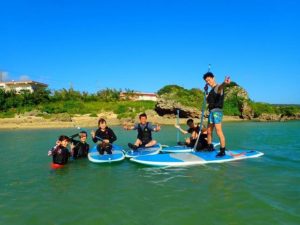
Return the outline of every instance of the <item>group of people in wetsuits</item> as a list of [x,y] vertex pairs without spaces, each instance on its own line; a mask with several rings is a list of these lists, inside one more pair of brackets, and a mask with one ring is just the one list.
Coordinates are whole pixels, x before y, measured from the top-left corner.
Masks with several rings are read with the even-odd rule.
[[[223,112],[222,110],[224,102],[224,86],[230,83],[230,78],[226,77],[224,82],[219,86],[216,82],[213,73],[208,72],[202,76],[206,83],[205,90],[209,113],[208,118],[208,124],[207,128],[201,126],[201,132],[199,125],[195,125],[192,119],[187,119],[188,130],[183,130],[179,125],[175,125],[175,127],[185,134],[190,133],[190,137],[186,139],[184,144],[192,148],[197,143],[196,150],[202,150],[206,149],[213,152],[214,148],[212,142],[212,133],[215,128],[220,141],[220,150],[216,157],[221,157],[225,155],[225,138],[222,129],[222,122]],[[89,144],[86,142],[87,138],[87,132],[82,131],[77,134],[70,137],[62,134],[58,139],[55,146],[47,154],[53,158],[53,164],[63,165],[67,163],[70,156],[71,156],[75,159],[87,157],[89,150]],[[147,121],[147,115],[143,113],[139,115],[140,122],[132,126],[126,125],[122,128],[126,130],[137,130],[138,133],[137,138],[134,144],[128,143],[129,148],[136,150],[140,147],[149,147],[154,146],[157,142],[152,137],[152,132],[157,132],[161,129],[159,125],[154,126],[152,123]],[[112,154],[112,143],[117,140],[117,138],[113,130],[107,126],[105,119],[101,118],[98,122],[98,130],[91,132],[93,142],[97,144],[97,150],[102,156],[105,152],[108,154]],[[71,153],[67,147],[68,143],[71,143]],[[208,94],[208,86],[212,87]],[[80,140],[74,139],[78,136]],[[199,140],[197,141],[200,132]]]

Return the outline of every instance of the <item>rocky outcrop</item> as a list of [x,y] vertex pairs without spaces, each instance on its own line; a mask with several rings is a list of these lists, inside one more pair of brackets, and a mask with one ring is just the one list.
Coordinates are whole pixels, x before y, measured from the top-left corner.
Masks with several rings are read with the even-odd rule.
[[[160,116],[175,117],[177,113],[177,109],[181,110],[180,111],[180,118],[199,118],[201,114],[201,104],[198,108],[186,106],[179,103],[176,99],[172,98],[172,95],[164,94],[160,96],[159,95],[155,109],[155,110]],[[240,114],[239,116],[243,119],[252,119],[254,116],[254,112],[249,103],[249,98],[248,94],[244,89],[239,86],[234,86],[226,88],[225,93],[225,101],[231,101],[238,102],[238,106]]]
[[300,114],[290,115],[289,116],[281,114],[275,114],[261,113],[263,114],[259,115],[257,119],[260,121],[281,121],[296,120],[300,120]]
[[159,114],[158,115],[171,118],[175,118],[177,114],[177,110],[179,109],[179,117],[182,118],[199,118],[200,116],[200,112],[199,114],[200,109],[199,109],[192,107],[185,106],[181,104],[174,100],[168,99],[163,95],[158,97],[157,103],[155,107],[155,111]]
[[243,119],[249,119],[249,120],[253,119],[254,115],[254,112],[252,108],[249,103],[249,99],[250,100],[247,92],[246,91],[246,90],[239,86],[234,86],[226,88],[225,101],[235,100],[238,104],[238,108],[240,113],[240,117]]

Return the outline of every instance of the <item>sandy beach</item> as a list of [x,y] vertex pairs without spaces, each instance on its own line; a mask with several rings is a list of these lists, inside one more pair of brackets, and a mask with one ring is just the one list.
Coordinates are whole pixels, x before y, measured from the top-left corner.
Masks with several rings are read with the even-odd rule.
[[[99,118],[105,118],[109,125],[113,125],[132,124],[139,119],[118,119],[116,114],[110,113],[106,113],[104,114],[98,114],[98,117],[91,117],[88,115],[78,115],[71,117],[71,121],[61,121],[34,116],[17,116],[14,118],[4,118],[0,119],[0,129],[38,129],[57,128],[80,127],[96,127]],[[162,117],[157,115],[149,115],[147,120],[155,124],[167,125],[171,125],[175,123],[175,118],[166,117]],[[238,117],[228,116],[224,116],[223,121],[245,121]],[[187,119],[180,119],[179,122],[181,124],[185,124]],[[197,117],[194,121],[200,121]]]

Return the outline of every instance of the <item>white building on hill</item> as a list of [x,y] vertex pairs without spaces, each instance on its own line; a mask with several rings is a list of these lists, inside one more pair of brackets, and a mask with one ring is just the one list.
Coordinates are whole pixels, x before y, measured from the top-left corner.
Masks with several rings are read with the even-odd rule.
[[0,82],[0,89],[2,89],[6,91],[10,91],[14,90],[18,93],[20,93],[21,90],[28,90],[32,93],[33,92],[37,89],[40,88],[45,88],[49,86],[46,84],[34,81],[30,81],[30,80],[28,81],[16,81],[4,82]]
[[126,99],[134,101],[146,100],[151,101],[157,101],[157,95],[154,93],[150,93],[134,92],[131,93],[130,91],[129,93],[125,92],[121,92],[120,95],[120,99]]

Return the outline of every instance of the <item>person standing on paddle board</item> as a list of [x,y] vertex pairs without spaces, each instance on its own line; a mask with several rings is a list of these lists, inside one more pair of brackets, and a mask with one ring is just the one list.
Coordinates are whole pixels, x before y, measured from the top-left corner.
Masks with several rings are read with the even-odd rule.
[[50,150],[48,152],[48,156],[52,156],[52,162],[53,160],[52,167],[55,168],[55,165],[62,166],[68,163],[68,160],[70,156],[70,153],[67,147],[68,143],[70,142],[69,137],[68,137],[64,135],[60,135],[58,139],[55,146]]
[[143,113],[139,115],[140,123],[135,124],[134,126],[130,126],[126,125],[124,127],[125,130],[137,130],[138,132],[137,139],[135,143],[136,144],[128,143],[128,147],[134,150],[137,150],[139,146],[140,147],[150,147],[154,146],[157,142],[155,142],[157,141],[152,139],[152,131],[156,132],[160,131],[160,127],[158,124],[155,128],[150,122],[147,122],[147,115],[144,113]]
[[98,144],[97,147],[99,154],[103,155],[105,151],[108,154],[112,154],[112,143],[118,139],[112,129],[108,127],[105,119],[101,118],[100,118],[98,122],[98,128],[95,133],[95,131],[91,131],[92,138],[93,142]]
[[205,89],[206,93],[210,85],[211,89],[206,98],[208,105],[209,112],[208,123],[208,129],[207,131],[208,135],[207,139],[208,143],[208,147],[211,152],[214,148],[212,142],[212,137],[213,129],[215,128],[220,141],[220,150],[216,157],[221,157],[225,155],[225,137],[222,130],[223,107],[224,101],[224,87],[228,84],[230,84],[230,77],[225,76],[225,80],[221,85],[217,84],[214,78],[214,74],[210,72],[208,72],[203,75],[203,79],[204,79],[206,83]]
[[[89,150],[89,144],[86,142],[87,138],[87,132],[85,131],[80,131],[79,134],[73,135],[70,137],[71,145],[71,152],[74,159],[82,158],[86,158],[88,154]],[[80,140],[77,140],[73,139],[77,136],[79,136]]]

